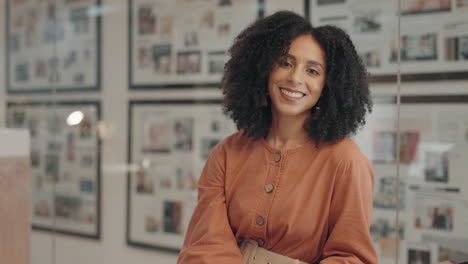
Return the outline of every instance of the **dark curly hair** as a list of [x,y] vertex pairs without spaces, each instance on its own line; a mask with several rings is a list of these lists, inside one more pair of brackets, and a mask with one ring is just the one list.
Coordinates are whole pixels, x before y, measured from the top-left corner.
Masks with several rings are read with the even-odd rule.
[[[361,126],[365,124],[365,116],[367,111],[371,112],[372,106],[368,85],[368,74],[349,36],[342,30],[333,26],[323,26],[314,28],[306,19],[290,11],[279,11],[272,15],[258,20],[243,31],[236,38],[233,45],[229,50],[231,57],[225,66],[225,72],[221,82],[221,88],[224,94],[223,109],[225,114],[234,120],[238,129],[243,131],[247,135],[254,138],[267,137],[272,121],[271,102],[267,95],[269,75],[279,58],[287,53],[292,40],[299,36],[309,34],[316,39],[326,54],[326,79],[322,94],[316,105],[321,109],[317,113],[313,107],[304,127],[309,135],[318,144],[323,141],[334,142],[352,134]],[[268,107],[261,103],[268,99]]]

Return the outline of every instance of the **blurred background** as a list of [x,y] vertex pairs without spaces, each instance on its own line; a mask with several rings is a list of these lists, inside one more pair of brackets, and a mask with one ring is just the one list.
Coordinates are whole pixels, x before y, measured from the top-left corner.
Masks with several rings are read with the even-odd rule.
[[456,0],[260,0],[1,0],[0,55],[0,107],[0,128],[22,128],[29,129],[31,170],[27,172],[32,190],[30,247],[24,250],[31,253],[26,261],[34,264],[175,263],[197,197],[196,183],[210,149],[225,137],[235,131],[235,126],[223,116],[220,105],[221,93],[218,87],[225,63],[229,57],[227,50],[238,33],[257,18],[285,9],[294,11],[310,19],[314,26],[329,24],[339,26],[348,32],[370,74],[374,110],[368,117],[366,126],[354,138],[373,164],[375,177],[373,222],[370,231],[381,263],[460,263],[468,260],[468,55],[468,0]]

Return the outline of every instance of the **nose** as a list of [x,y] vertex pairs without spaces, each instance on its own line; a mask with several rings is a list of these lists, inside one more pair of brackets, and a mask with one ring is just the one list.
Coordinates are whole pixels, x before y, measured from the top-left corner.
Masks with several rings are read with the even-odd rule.
[[294,86],[301,85],[303,82],[303,74],[301,69],[299,68],[301,67],[295,67],[293,68],[292,68],[289,74],[289,80]]

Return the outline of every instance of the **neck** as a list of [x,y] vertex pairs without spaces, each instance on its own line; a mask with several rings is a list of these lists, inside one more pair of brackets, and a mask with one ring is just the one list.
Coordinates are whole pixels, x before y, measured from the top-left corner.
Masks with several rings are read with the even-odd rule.
[[309,134],[305,131],[304,126],[305,119],[293,116],[291,117],[285,117],[277,118],[273,117],[272,124],[267,137],[266,142],[272,147],[278,149],[292,149],[304,144],[310,140]]

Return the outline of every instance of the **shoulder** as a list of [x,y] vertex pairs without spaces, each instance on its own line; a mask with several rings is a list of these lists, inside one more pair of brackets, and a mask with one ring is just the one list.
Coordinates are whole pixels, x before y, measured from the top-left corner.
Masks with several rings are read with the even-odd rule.
[[213,148],[213,152],[239,152],[244,151],[246,147],[252,146],[252,145],[255,141],[255,140],[245,135],[243,132],[240,131],[233,134],[232,134],[224,139]]
[[240,159],[255,148],[257,144],[257,141],[245,135],[243,132],[239,131],[227,137],[218,143],[211,151],[210,156],[215,156],[216,159],[223,160],[229,159],[230,160]]
[[329,150],[331,156],[335,161],[339,163],[343,163],[368,162],[368,158],[364,155],[359,146],[358,146],[351,138],[347,137],[335,143],[330,143],[326,146]]

